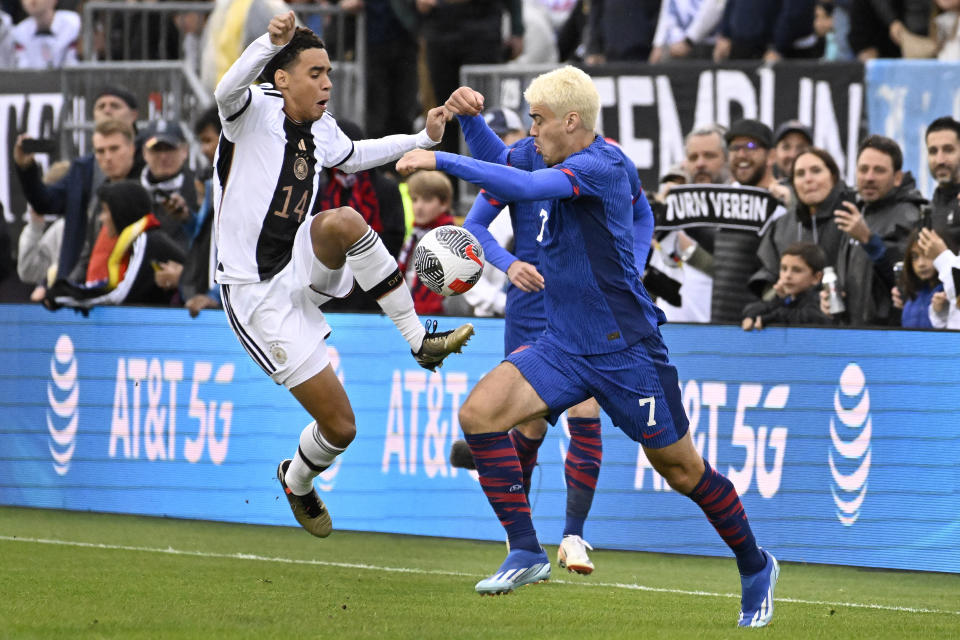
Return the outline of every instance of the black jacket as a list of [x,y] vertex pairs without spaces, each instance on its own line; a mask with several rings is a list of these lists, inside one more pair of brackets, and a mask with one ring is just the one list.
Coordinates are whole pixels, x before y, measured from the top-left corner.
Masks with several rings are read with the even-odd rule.
[[761,318],[764,326],[777,324],[793,326],[806,325],[828,325],[832,323],[832,319],[823,314],[820,309],[818,287],[813,287],[793,297],[783,298],[777,298],[767,301],[759,301],[748,304],[742,309],[742,318]]
[[849,322],[852,326],[899,324],[899,318],[895,315],[889,290],[896,285],[893,268],[895,263],[902,260],[905,252],[907,237],[920,219],[920,207],[927,202],[917,189],[914,178],[909,172],[904,175],[902,183],[881,200],[869,204],[857,203],[871,233],[871,239],[866,247],[848,237],[841,247],[836,264],[839,285],[846,295],[845,300]]

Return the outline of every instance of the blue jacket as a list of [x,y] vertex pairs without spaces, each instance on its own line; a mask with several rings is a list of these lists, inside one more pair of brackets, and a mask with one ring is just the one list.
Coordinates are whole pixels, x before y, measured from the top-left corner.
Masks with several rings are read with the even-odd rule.
[[917,297],[911,300],[904,300],[904,304],[901,317],[901,325],[905,328],[922,328],[929,329],[933,328],[929,317],[928,310],[932,300],[933,295],[937,292],[943,290],[943,285],[939,283],[933,288],[927,287],[922,289],[917,292]]
[[87,209],[90,202],[94,172],[94,156],[89,154],[72,161],[66,175],[60,180],[50,185],[43,184],[40,168],[36,163],[25,169],[17,168],[26,199],[31,206],[39,213],[60,215],[64,217],[64,232],[57,273],[59,278],[67,278],[76,265],[82,251],[86,237]]

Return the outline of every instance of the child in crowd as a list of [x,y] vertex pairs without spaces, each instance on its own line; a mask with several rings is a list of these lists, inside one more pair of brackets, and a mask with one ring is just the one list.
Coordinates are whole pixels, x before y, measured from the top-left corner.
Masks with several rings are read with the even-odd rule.
[[938,278],[938,274],[931,258],[927,257],[918,245],[919,230],[914,230],[908,238],[903,269],[896,287],[891,291],[894,305],[902,310],[901,323],[904,328],[933,328],[928,311],[933,303],[935,312],[942,312],[946,305],[946,298],[942,295],[937,298],[937,303],[933,302],[936,293],[943,291],[943,287]]
[[759,301],[748,304],[743,311],[742,329],[746,331],[753,329],[759,330],[771,324],[795,325],[830,324],[831,319],[820,311],[818,290],[826,263],[826,255],[818,245],[811,243],[793,243],[781,254],[779,278],[773,286],[776,297],[768,301]]
[[414,251],[421,238],[430,230],[443,225],[451,225],[455,223],[450,211],[453,193],[451,180],[443,173],[438,171],[419,171],[410,177],[407,183],[413,211],[413,227],[398,256],[399,268],[412,292],[417,315],[443,314],[444,297],[428,289],[417,277],[413,259]]

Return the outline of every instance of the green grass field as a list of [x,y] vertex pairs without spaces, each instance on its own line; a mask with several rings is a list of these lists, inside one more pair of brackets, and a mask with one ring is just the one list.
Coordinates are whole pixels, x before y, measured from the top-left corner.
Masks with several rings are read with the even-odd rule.
[[0,507],[0,638],[577,638],[724,638],[756,633],[778,638],[960,638],[960,576],[803,565],[783,563],[773,626],[760,630],[736,630],[739,587],[734,560],[606,551],[592,554],[597,570],[588,578],[570,574],[555,567],[551,582],[527,586],[508,596],[479,597],[472,585],[497,567],[504,556],[503,544],[337,531],[327,540],[318,540],[298,529]]

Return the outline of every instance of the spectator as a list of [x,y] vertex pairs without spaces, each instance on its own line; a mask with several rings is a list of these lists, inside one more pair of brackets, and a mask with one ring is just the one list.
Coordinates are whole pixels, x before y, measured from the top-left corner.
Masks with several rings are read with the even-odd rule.
[[519,65],[542,64],[556,64],[558,60],[557,32],[552,20],[551,11],[539,0],[523,0],[523,52],[512,60],[510,64]]
[[821,312],[818,291],[826,264],[826,256],[820,247],[811,243],[796,243],[786,248],[781,255],[779,278],[773,286],[775,297],[769,300],[752,302],[743,309],[741,327],[746,331],[753,329],[760,330],[767,326],[778,324],[793,326],[815,324],[831,324],[831,318]]
[[910,36],[928,36],[931,12],[931,0],[851,0],[849,44],[859,60],[864,61],[877,58],[901,58],[906,34]]
[[925,138],[927,149],[929,171],[938,183],[931,199],[931,225],[941,236],[953,244],[960,245],[960,204],[957,199],[960,194],[960,122],[947,115],[933,121],[926,130]]
[[416,314],[423,315],[443,313],[444,297],[435,293],[418,280],[414,266],[413,255],[415,247],[427,232],[439,226],[455,224],[450,211],[453,192],[450,179],[440,171],[419,171],[410,177],[407,182],[414,212],[414,226],[401,251],[398,260],[400,270],[404,275],[414,299]]
[[660,5],[660,0],[592,0],[589,4],[588,27],[588,38],[586,64],[593,65],[621,61],[645,61],[650,58]]
[[18,68],[26,69],[53,69],[77,63],[76,47],[80,34],[80,16],[72,11],[55,10],[57,0],[22,0],[22,6],[29,16],[14,26],[14,36]]
[[198,207],[198,197],[193,173],[186,164],[189,152],[185,135],[178,122],[171,120],[155,120],[149,124],[144,132],[143,154],[146,164],[141,173],[140,182],[147,190],[154,202],[154,213],[159,220],[166,234],[186,250],[192,237],[196,235],[196,214]]
[[[933,328],[929,312],[935,294],[944,290],[932,261],[919,247],[919,229],[914,229],[908,238],[907,247],[902,270],[896,286],[891,292],[894,307],[901,309],[901,326],[908,328]],[[944,295],[934,311],[938,313],[946,310],[946,299]]]
[[788,120],[778,125],[774,138],[774,174],[785,184],[789,185],[792,174],[792,166],[795,159],[799,154],[813,145],[813,139],[812,132],[809,127],[798,120]]
[[[209,171],[203,171],[203,200],[196,215],[196,234],[191,238],[191,242],[179,279],[179,289],[180,297],[192,317],[197,317],[202,309],[221,308],[219,289],[219,285],[214,282],[216,259],[216,247],[213,241],[213,193],[212,176]],[[209,167],[213,165],[221,129],[221,125],[216,105],[203,112],[194,124],[194,132]],[[163,276],[159,270],[155,276],[158,286],[163,286],[160,280]]]
[[[663,266],[676,265],[680,269],[670,269],[668,274],[681,282],[680,291],[681,305],[672,305],[662,298],[656,301],[669,321],[710,323],[714,265],[713,258],[715,228],[700,227],[687,230],[674,231],[659,239],[660,254],[664,254]],[[723,129],[715,125],[696,128],[686,136],[684,170],[691,184],[729,184],[729,174],[727,166],[728,155]]]
[[[18,244],[17,265],[18,276],[22,282],[37,286],[29,298],[35,302],[41,301],[45,294],[49,276],[59,257],[63,234],[64,224],[63,218],[57,218],[48,228],[43,214],[36,211],[32,206],[28,205],[29,222],[22,229]],[[43,184],[49,185],[59,181],[65,176],[71,164],[66,161],[59,161],[51,166],[43,177]]]
[[824,49],[822,60],[827,61],[848,61],[853,60],[854,56],[849,44],[850,19],[849,14],[849,0],[817,0],[814,21],[814,30],[817,36],[822,40]]
[[84,285],[78,285],[64,279],[57,280],[48,291],[43,303],[52,310],[65,306],[88,309],[96,305],[141,304],[169,304],[170,293],[157,287],[154,280],[154,264],[169,260],[184,262],[183,250],[161,230],[159,220],[151,213],[152,201],[145,188],[134,180],[122,180],[100,186],[97,196],[102,208],[99,217],[102,225],[92,254]]
[[390,134],[407,133],[413,131],[413,123],[420,110],[417,82],[411,80],[410,71],[417,68],[418,46],[416,35],[418,23],[417,13],[412,4],[393,0],[341,0],[340,7],[347,11],[364,12],[366,33],[366,57],[364,66],[366,77],[367,130],[371,138],[379,138]]
[[[433,104],[442,104],[460,85],[460,67],[470,64],[496,64],[504,61],[503,48],[506,43],[512,58],[522,53],[523,21],[521,0],[461,0],[457,2],[445,2],[437,0],[416,0],[416,8],[420,14],[421,34],[425,43],[427,67],[434,94]],[[443,140],[437,149],[457,153],[459,141],[459,127],[447,126]],[[501,36],[501,24],[506,7],[510,13],[510,36],[505,44]]]
[[936,0],[936,5],[943,12],[935,18],[935,35],[938,51],[937,56],[940,61],[960,61],[960,0]]
[[760,268],[751,278],[749,284],[754,293],[767,300],[774,294],[772,287],[778,279],[781,255],[786,248],[797,242],[808,242],[818,245],[825,253],[827,266],[836,266],[841,245],[847,241],[837,224],[833,213],[843,201],[853,202],[856,196],[841,180],[838,166],[832,156],[825,150],[815,147],[811,147],[797,156],[793,166],[792,185],[797,200],[788,210],[786,215],[780,217],[767,227],[762,236],[757,254],[761,264]]
[[203,30],[201,54],[201,82],[212,94],[223,75],[240,55],[243,50],[258,37],[267,31],[267,26],[274,15],[285,13],[291,8],[281,0],[252,0],[248,2],[234,2],[234,0],[214,0],[214,7],[207,20]]
[[933,328],[940,329],[960,329],[960,301],[958,301],[958,293],[960,281],[960,256],[952,252],[942,238],[934,231],[927,229],[920,229],[918,239],[918,246],[927,258],[932,260],[944,291],[935,293],[932,299],[929,316]]
[[9,69],[17,66],[13,21],[9,15],[0,10],[0,69]]
[[[748,286],[748,282],[760,265],[757,256],[760,240],[759,232],[721,228],[715,231],[713,258],[714,265],[711,310],[711,323],[740,323],[744,306],[758,299]],[[782,202],[788,199],[788,189],[777,182],[771,169],[773,154],[773,135],[769,127],[757,120],[743,119],[733,123],[725,135],[729,157],[730,172],[735,180],[734,184],[763,189]],[[785,210],[781,206],[769,220],[784,214]]]
[[689,58],[710,59],[716,40],[716,35],[723,12],[725,0],[714,1],[708,0],[662,0],[660,12],[653,40],[653,47],[648,61],[653,64],[672,59],[685,59]]
[[861,202],[842,202],[835,212],[836,225],[853,242],[842,242],[836,264],[838,281],[845,296],[845,303],[850,324],[857,326],[899,323],[892,305],[891,290],[896,284],[893,269],[894,264],[903,258],[908,235],[920,219],[920,208],[926,201],[917,189],[912,175],[902,172],[902,153],[896,142],[883,136],[871,135],[861,144],[857,161],[857,187]]
[[98,117],[98,106],[102,98],[98,98],[94,108],[94,117],[97,122],[93,136],[94,153],[73,161],[66,176],[55,184],[43,185],[40,175],[40,170],[32,155],[24,153],[21,143],[27,136],[19,136],[15,145],[13,156],[26,199],[34,209],[52,215],[62,215],[64,219],[63,239],[57,269],[58,277],[79,281],[86,272],[89,255],[100,228],[99,217],[93,214],[100,209],[96,193],[100,185],[107,181],[116,181],[139,176],[139,169],[135,164],[136,152],[133,127],[125,120]]
[[768,62],[775,62],[785,58],[819,58],[823,52],[823,45],[819,43],[813,28],[815,0],[727,0],[721,21],[720,30],[713,52],[713,59],[718,62],[728,59],[763,59]]

